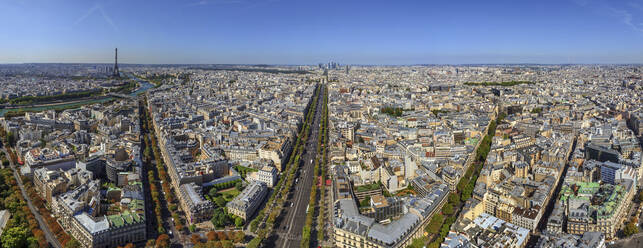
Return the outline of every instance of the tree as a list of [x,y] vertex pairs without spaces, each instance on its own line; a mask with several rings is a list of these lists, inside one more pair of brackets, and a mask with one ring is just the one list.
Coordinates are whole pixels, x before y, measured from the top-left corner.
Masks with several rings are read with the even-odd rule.
[[262,239],[260,237],[256,237],[254,238],[248,243],[247,247],[250,248],[257,248],[260,246]]
[[149,146],[147,146],[144,150],[144,157],[148,159],[151,158],[151,150]]
[[449,203],[451,203],[455,205],[459,204],[460,203],[460,199],[459,195],[454,193],[450,193],[449,196],[448,201],[449,199]]
[[245,233],[242,231],[237,231],[236,233],[235,231],[234,238],[234,242],[237,243],[243,242],[243,241],[245,237]]
[[131,243],[130,243],[126,244],[127,245],[123,248],[135,248],[135,245]]
[[159,248],[169,248],[170,244],[170,239],[168,235],[166,234],[160,234],[156,241],[156,247]]
[[228,218],[226,214],[219,208],[220,209],[215,209],[211,221],[215,227],[220,228],[224,227],[228,221]]
[[78,248],[82,247],[80,243],[80,242],[75,239],[71,239],[71,240],[67,242],[64,246],[66,248]]
[[15,227],[9,228],[9,229],[2,233],[2,238],[1,236],[0,240],[2,244],[2,247],[26,247],[27,245],[28,229],[24,227],[17,226]]
[[193,224],[189,226],[189,231],[191,232],[195,232],[196,230],[196,225]]
[[192,234],[190,239],[192,243],[196,245],[197,244],[201,243],[201,238],[199,234]]
[[446,215],[452,215],[454,212],[453,206],[449,203],[447,203],[447,205],[446,203],[442,209],[442,212]]
[[178,208],[179,207],[175,204],[169,204],[168,209],[169,207],[169,210],[173,212],[177,210]]
[[239,217],[236,217],[235,219],[235,223],[236,227],[242,227],[244,223],[243,219]]
[[440,237],[442,238],[446,237],[449,231],[449,225],[446,223],[445,223],[441,226],[440,231]]
[[623,231],[626,236],[630,236],[634,234],[639,232],[638,228],[635,224],[634,221],[631,221],[627,223]]
[[638,195],[639,202],[643,202],[643,190],[641,190]]
[[147,241],[145,247],[148,248],[153,248],[155,245],[155,240],[153,239],[151,239]]
[[209,193],[208,193],[210,197],[216,197],[216,196],[218,192],[217,188],[216,187],[212,187],[209,191]]
[[217,234],[216,236],[216,232],[212,231],[211,231],[206,234],[208,241],[217,241],[218,239]]
[[228,239],[225,233],[226,232],[220,231],[222,232],[216,232],[218,240],[221,241],[226,240]]
[[38,240],[38,239],[32,236],[32,237],[27,238],[28,248],[36,248],[40,247]]
[[422,248],[426,246],[424,244],[428,241],[426,237],[419,237],[421,238],[416,238],[412,240],[412,243],[406,248]]
[[220,207],[221,208],[225,207],[226,201],[222,196],[216,196],[214,200],[216,205]]
[[230,240],[226,240],[221,242],[224,248],[233,248],[234,246],[234,245]]
[[12,132],[8,132],[6,136],[6,143],[10,144],[8,145],[14,147],[15,145],[16,138],[14,133]]
[[440,240],[438,240],[431,242],[428,246],[428,248],[439,248],[441,244],[442,243],[438,241]]
[[437,234],[439,230],[443,220],[443,218],[442,214],[438,213],[433,216],[426,229],[427,232],[433,234]]
[[538,114],[542,112],[542,108],[538,107],[533,109],[532,108],[531,113],[535,113]]
[[368,197],[364,197],[366,198],[360,202],[360,207],[366,207],[370,206],[370,196],[366,196]]
[[242,191],[243,189],[243,183],[240,181],[239,181],[235,183],[235,187],[238,191]]

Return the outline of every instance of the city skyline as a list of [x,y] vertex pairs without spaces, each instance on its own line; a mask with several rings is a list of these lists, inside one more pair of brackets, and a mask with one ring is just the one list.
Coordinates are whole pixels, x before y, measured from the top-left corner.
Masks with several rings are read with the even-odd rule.
[[428,3],[412,1],[403,3],[373,2],[338,2],[248,1],[244,0],[157,2],[153,5],[120,1],[68,1],[63,3],[44,1],[12,1],[0,2],[0,8],[5,14],[0,19],[8,27],[0,31],[0,35],[12,38],[0,40],[0,63],[111,63],[113,58],[112,49],[118,47],[122,52],[119,61],[124,64],[314,64],[320,62],[335,61],[345,64],[380,65],[451,64],[641,64],[643,60],[643,4],[632,1],[617,3],[587,0],[518,3],[499,1],[481,3],[465,1],[450,3]]

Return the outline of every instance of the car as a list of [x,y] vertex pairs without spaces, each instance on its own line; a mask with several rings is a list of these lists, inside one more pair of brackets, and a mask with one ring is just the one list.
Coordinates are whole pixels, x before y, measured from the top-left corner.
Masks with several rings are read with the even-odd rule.
[[295,206],[294,205],[294,202],[291,202],[291,207]]

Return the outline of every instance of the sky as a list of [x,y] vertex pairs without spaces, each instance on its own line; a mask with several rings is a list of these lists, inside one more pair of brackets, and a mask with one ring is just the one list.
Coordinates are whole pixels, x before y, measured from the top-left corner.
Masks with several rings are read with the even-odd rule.
[[119,63],[174,64],[312,64],[333,61],[342,64],[397,65],[424,64],[544,63],[548,64],[571,63],[643,63],[643,0],[543,0],[537,1],[515,0],[508,1],[408,0],[375,0],[365,1],[339,0],[174,0],[0,0],[0,63],[62,62],[67,63],[112,63],[114,48],[119,47]]

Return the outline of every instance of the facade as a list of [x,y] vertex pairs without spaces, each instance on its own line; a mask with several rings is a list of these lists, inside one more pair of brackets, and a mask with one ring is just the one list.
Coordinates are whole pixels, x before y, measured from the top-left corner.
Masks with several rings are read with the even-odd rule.
[[80,242],[83,247],[100,248],[106,248],[115,247],[123,244],[140,242],[146,240],[146,226],[144,217],[134,213],[125,212],[125,213],[117,215],[95,218],[85,213],[77,215],[72,218],[71,225],[70,234]]
[[380,195],[376,195],[378,196],[373,196],[370,200],[370,209],[366,210],[362,209],[364,215],[375,219],[375,221],[380,221],[385,220],[399,216],[403,213],[403,200],[393,197],[386,198]]
[[129,158],[128,153],[123,149],[118,149],[114,155],[107,158],[106,161],[105,173],[109,181],[114,183],[117,185],[123,185],[124,182],[118,180],[119,173],[128,171],[131,167],[133,162]]
[[257,180],[264,183],[269,187],[271,188],[276,184],[277,180],[278,172],[276,168],[271,166],[263,166],[257,173]]
[[[408,212],[395,212],[395,207],[391,209],[390,214],[398,214],[397,218],[384,224],[376,222],[376,219],[360,213],[355,201],[353,198],[344,198],[336,201],[335,206],[336,212],[334,218],[334,233],[335,247],[345,248],[354,247],[380,247],[384,248],[393,247],[405,247],[411,244],[413,239],[423,236],[424,228],[430,220],[432,215],[436,213],[445,204],[448,193],[448,185],[439,183],[429,195],[419,198],[411,197],[404,200],[403,208],[408,210]],[[382,204],[379,198],[375,197],[376,201],[378,201]],[[380,205],[383,209],[387,206]]]
[[566,213],[566,228],[568,233],[580,235],[586,232],[603,232],[608,240],[615,237],[622,220],[627,214],[632,199],[635,191],[633,181],[627,180],[619,184],[615,185],[607,184],[575,182],[563,186],[561,190],[561,196],[559,200]]
[[450,231],[448,235],[440,246],[443,248],[478,247],[495,247],[522,248],[526,247],[530,236],[529,230],[510,223],[488,214],[483,213],[462,227],[458,227],[456,231]]
[[182,200],[180,202],[181,206],[185,213],[188,221],[191,224],[197,223],[210,220],[214,209],[214,205],[211,201],[207,200],[203,197],[201,187],[200,187],[194,183],[190,183],[181,185],[180,190],[180,196]]
[[252,216],[257,209],[261,205],[263,198],[268,194],[268,188],[265,183],[261,182],[252,182],[236,197],[231,201],[226,204],[229,213],[233,214],[240,217],[245,220]]

